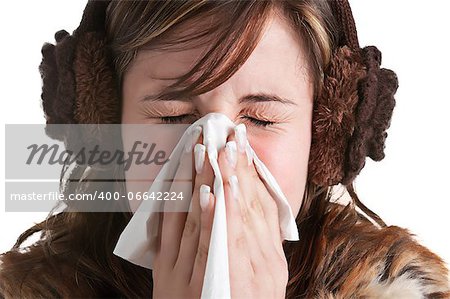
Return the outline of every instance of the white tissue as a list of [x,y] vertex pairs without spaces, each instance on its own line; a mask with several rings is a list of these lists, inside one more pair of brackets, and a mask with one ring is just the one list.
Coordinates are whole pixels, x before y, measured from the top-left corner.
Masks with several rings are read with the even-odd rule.
[[[217,160],[218,151],[225,146],[228,137],[236,126],[226,115],[219,113],[210,113],[193,123],[185,132],[169,157],[169,161],[162,168],[148,192],[166,192],[170,191],[170,185],[164,184],[164,180],[174,178],[186,142],[190,142],[190,133],[197,125],[202,127],[203,140],[215,177],[212,191],[216,199],[213,224],[207,261],[202,291],[202,298],[231,298],[230,293],[228,258],[227,229],[223,181]],[[151,211],[162,211],[161,207],[156,209],[155,204],[164,205],[164,201],[143,201],[120,236],[113,253],[135,264],[152,269],[158,230],[160,224],[158,214]],[[285,240],[299,241],[298,231],[293,213],[287,200],[276,181],[267,168],[258,158],[250,145],[250,152],[253,158],[256,170],[269,188],[277,204],[280,224],[281,237]],[[143,205],[153,205],[153,209]]]

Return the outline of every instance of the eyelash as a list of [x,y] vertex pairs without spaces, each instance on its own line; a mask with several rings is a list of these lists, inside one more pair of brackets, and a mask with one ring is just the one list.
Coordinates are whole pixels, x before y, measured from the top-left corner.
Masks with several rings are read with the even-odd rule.
[[262,127],[266,127],[271,126],[275,124],[275,122],[269,121],[265,121],[254,118],[248,116],[244,116],[241,118],[247,119],[257,126]]
[[[160,117],[160,119],[163,123],[168,124],[180,123],[185,119],[191,115],[187,114],[183,114],[185,115]],[[267,127],[273,125],[277,123],[270,121],[265,121],[253,118],[253,117],[248,116],[244,116],[241,118],[247,119],[255,125],[259,127]]]

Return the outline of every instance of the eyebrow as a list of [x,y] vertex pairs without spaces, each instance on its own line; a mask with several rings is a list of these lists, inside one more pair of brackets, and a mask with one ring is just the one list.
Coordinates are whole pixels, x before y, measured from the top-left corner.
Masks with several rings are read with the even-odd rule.
[[278,102],[283,104],[292,105],[298,105],[293,100],[285,98],[283,98],[279,96],[274,94],[264,93],[258,93],[256,94],[250,94],[243,97],[239,99],[239,104],[246,103],[269,102]]
[[[293,100],[281,97],[277,95],[268,93],[257,93],[255,94],[249,94],[244,96],[239,99],[239,104],[249,103],[272,102],[276,102],[287,105],[297,105],[297,103]],[[158,95],[146,95],[139,101],[144,102],[157,102],[178,101],[189,101],[189,99],[165,98]]]

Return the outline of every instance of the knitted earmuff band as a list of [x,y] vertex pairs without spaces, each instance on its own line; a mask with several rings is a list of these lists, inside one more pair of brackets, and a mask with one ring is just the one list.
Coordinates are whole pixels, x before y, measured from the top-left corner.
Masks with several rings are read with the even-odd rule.
[[[381,68],[381,54],[376,47],[371,46],[360,49],[355,26],[348,0],[330,0],[329,2],[341,31],[338,45],[333,53],[331,62],[324,72],[323,87],[314,104],[312,140],[309,163],[309,176],[313,183],[320,186],[329,186],[341,183],[348,186],[364,167],[366,155],[377,162],[384,158],[384,144],[395,104],[394,95],[398,87],[397,77],[394,72]],[[56,45],[46,43],[42,49],[43,58],[40,68],[43,84],[42,95],[43,107],[48,124],[102,124],[120,123],[120,112],[121,102],[110,51],[106,42],[105,27],[106,10],[110,1],[100,1],[90,0],[85,8],[80,26],[71,35],[64,30],[58,31],[55,35]],[[57,126],[47,126],[46,132],[50,137],[65,141],[67,147],[72,139],[79,138],[63,131]]]

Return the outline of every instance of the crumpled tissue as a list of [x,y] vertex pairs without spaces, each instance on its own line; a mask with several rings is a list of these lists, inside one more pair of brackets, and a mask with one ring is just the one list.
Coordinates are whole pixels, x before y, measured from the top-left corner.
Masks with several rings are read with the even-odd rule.
[[[217,159],[219,150],[225,147],[228,136],[233,132],[235,125],[226,115],[219,113],[209,113],[188,127],[169,157],[169,161],[163,166],[150,188],[148,192],[167,192],[171,187],[163,182],[174,178],[182,153],[187,142],[191,142],[191,132],[198,126],[202,126],[203,141],[215,176],[212,191],[215,197],[215,209],[209,249],[201,298],[231,298],[230,289],[228,258],[227,231],[226,212],[223,182]],[[160,222],[159,215],[143,205],[155,205],[155,201],[143,201],[120,236],[113,253],[135,264],[152,269]],[[251,146],[247,146],[248,151],[251,155],[258,173],[273,196],[278,208],[281,236],[284,240],[299,241],[297,225],[289,203],[278,184],[267,168],[259,159]],[[164,205],[165,201],[160,201],[156,204]]]

